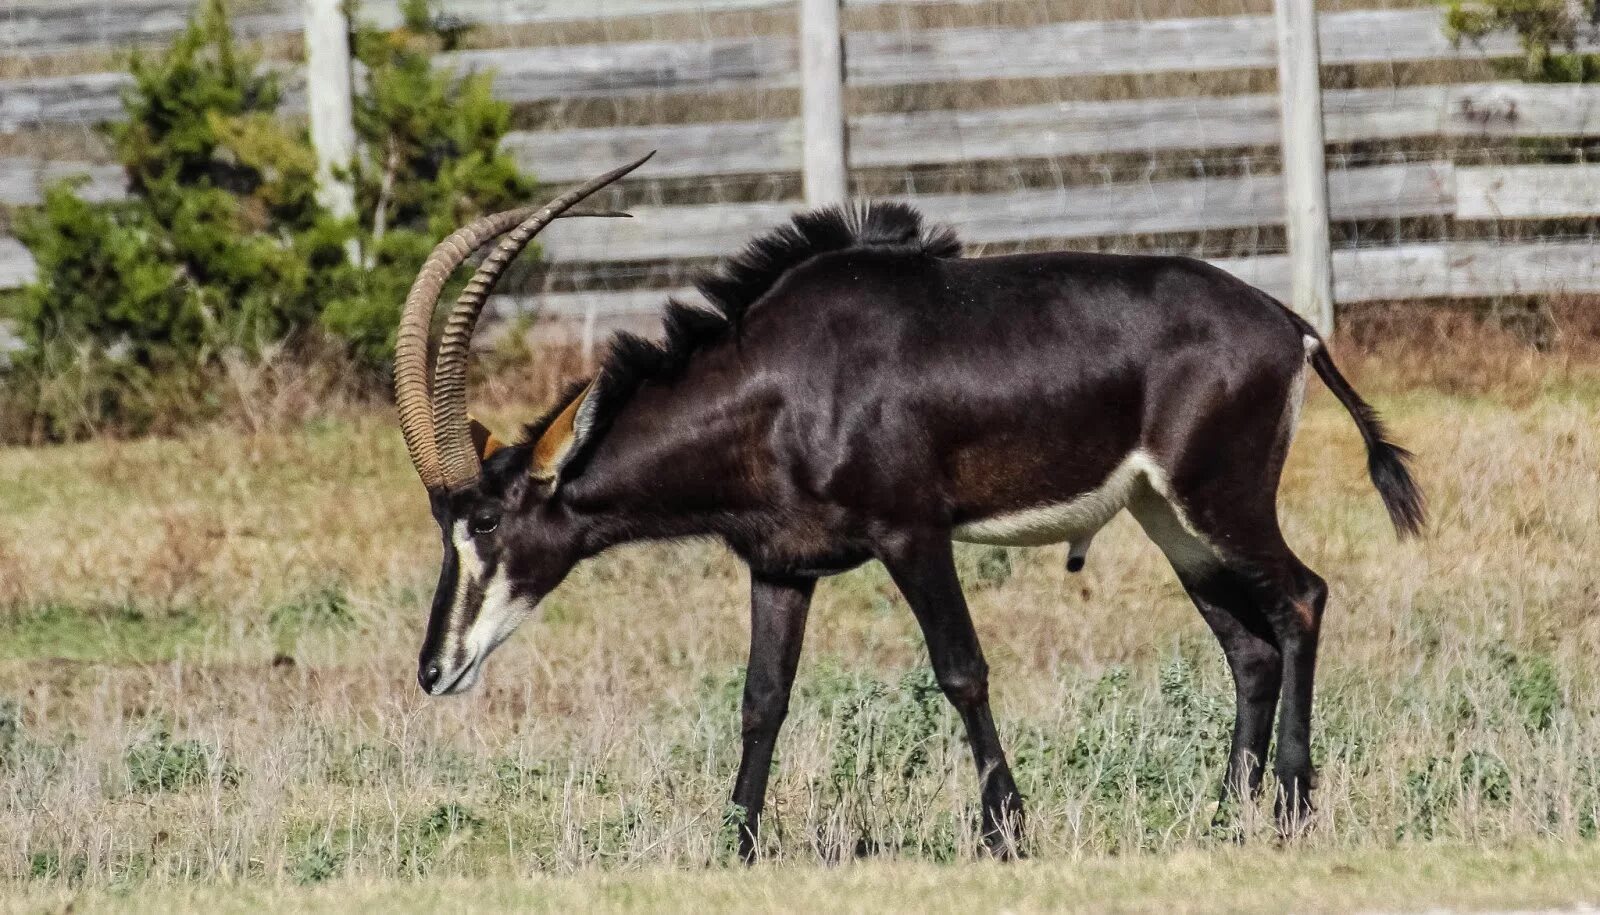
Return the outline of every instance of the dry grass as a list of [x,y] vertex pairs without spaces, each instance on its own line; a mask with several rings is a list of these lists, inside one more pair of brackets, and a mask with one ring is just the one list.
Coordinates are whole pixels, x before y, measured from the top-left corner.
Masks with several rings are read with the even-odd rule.
[[[182,439],[1,451],[0,589],[0,803],[0,871],[36,898],[160,888],[199,901],[190,885],[242,880],[256,893],[299,881],[350,880],[325,893],[408,893],[382,881],[569,873],[589,887],[593,869],[698,868],[728,861],[721,820],[737,752],[737,698],[745,634],[742,571],[722,549],[702,542],[621,549],[582,567],[496,659],[485,690],[459,701],[425,701],[411,677],[438,540],[387,414],[356,415],[249,434],[225,427]],[[1325,861],[1448,856],[1452,847],[1504,847],[1536,858],[1553,843],[1587,843],[1600,822],[1600,695],[1591,660],[1600,649],[1600,596],[1593,570],[1600,502],[1600,366],[1592,330],[1562,312],[1568,349],[1544,356],[1456,317],[1405,336],[1398,312],[1367,314],[1339,357],[1419,456],[1435,519],[1427,541],[1396,545],[1363,473],[1359,442],[1347,418],[1324,392],[1312,396],[1285,480],[1281,508],[1289,540],[1334,589],[1319,682],[1320,818],[1294,854]],[[1246,811],[1247,852],[1231,852],[1208,828],[1232,697],[1217,649],[1154,551],[1123,518],[1097,544],[1084,575],[1065,574],[1060,550],[961,549],[960,561],[992,666],[999,718],[1031,806],[1035,869],[1017,886],[1064,894],[1059,861],[1091,861],[1129,888],[1176,861],[1247,867],[1272,844],[1262,812]],[[767,849],[786,869],[760,881],[810,881],[811,865],[858,855],[943,863],[973,855],[974,781],[956,723],[929,682],[914,625],[882,573],[869,567],[821,587],[793,714],[781,745]],[[502,389],[489,410],[503,425],[532,411]],[[740,881],[683,881],[684,900]],[[505,908],[531,890],[505,883]]]
[[1252,850],[1217,849],[1158,857],[1090,858],[954,868],[906,862],[862,862],[838,868],[793,867],[683,871],[654,869],[612,874],[542,875],[524,879],[349,880],[319,887],[178,885],[140,892],[38,888],[13,901],[15,910],[199,912],[456,911],[703,913],[708,911],[968,913],[975,909],[1010,912],[1162,913],[1236,913],[1485,910],[1565,907],[1595,899],[1600,892],[1600,855],[1593,844],[1570,846],[1552,843],[1516,849],[1486,849],[1439,846],[1405,856],[1379,851],[1282,855]]

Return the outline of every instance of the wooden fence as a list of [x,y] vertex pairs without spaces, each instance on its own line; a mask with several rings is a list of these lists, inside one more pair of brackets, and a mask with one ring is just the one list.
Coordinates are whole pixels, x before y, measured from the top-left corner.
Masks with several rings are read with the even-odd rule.
[[[1277,96],[1243,95],[1093,100],[974,110],[923,110],[851,117],[847,129],[851,169],[975,168],[1117,153],[1194,153],[1276,147],[1281,135]],[[1272,68],[1276,52],[1271,16],[1068,22],[1012,28],[955,28],[850,33],[845,40],[846,80],[855,86],[899,86]],[[1270,173],[1179,180],[1111,181],[971,194],[915,194],[910,198],[936,218],[950,220],[976,247],[1277,226],[1283,224],[1282,178]],[[780,34],[675,42],[651,41],[467,51],[440,56],[457,70],[493,70],[497,95],[518,103],[797,86],[798,39]],[[1436,158],[1333,170],[1328,181],[1333,221],[1445,219],[1463,223],[1583,219],[1600,214],[1600,167],[1585,164],[1473,165]],[[1326,140],[1333,145],[1471,138],[1579,138],[1600,136],[1600,87],[1497,82],[1327,91],[1324,96]],[[561,185],[651,148],[661,149],[645,175],[691,181],[800,172],[804,145],[800,118],[513,132],[506,145],[540,180]],[[1600,291],[1587,239],[1544,240],[1508,244],[1447,240],[1334,252],[1335,293],[1339,301]],[[729,253],[800,206],[795,200],[634,207],[631,221],[569,221],[543,238],[545,254],[555,263],[599,266],[709,258]],[[1457,47],[1447,39],[1435,8],[1325,13],[1319,19],[1325,65],[1480,60],[1516,54],[1510,36]],[[0,21],[13,26],[0,52],[33,53],[156,38],[176,30],[192,4],[175,0],[21,7]],[[93,123],[117,116],[121,73],[0,80],[0,132]],[[595,288],[499,300],[500,312],[530,310],[581,321],[587,331],[658,307],[665,289]],[[109,200],[122,192],[115,167],[12,157],[0,160],[0,205],[37,203],[43,184],[69,173],[88,174],[86,193]],[[449,11],[483,23],[535,23],[569,16],[565,0],[456,0]],[[1287,292],[1285,257],[1270,254],[1217,262],[1277,293]],[[298,6],[270,5],[238,19],[241,30],[256,35],[299,29]],[[0,289],[27,281],[33,267],[21,245],[0,238]],[[683,9],[672,0],[609,0],[596,5],[601,14],[634,15]],[[771,0],[693,0],[699,11],[789,7]],[[364,15],[392,21],[395,4],[368,3]],[[292,104],[304,108],[296,69],[287,68]]]

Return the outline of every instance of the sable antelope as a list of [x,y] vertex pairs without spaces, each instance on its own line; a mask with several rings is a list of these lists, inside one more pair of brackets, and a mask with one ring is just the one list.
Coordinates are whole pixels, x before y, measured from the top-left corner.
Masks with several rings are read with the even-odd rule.
[[[514,445],[503,446],[465,413],[466,362],[473,326],[496,277],[536,232],[577,202],[643,164],[643,159],[601,176],[541,209],[485,217],[450,236],[429,257],[407,299],[398,339],[395,383],[403,432],[444,539],[444,561],[418,666],[421,688],[436,696],[470,688],[488,656],[580,560],[629,540],[717,536],[750,566],[751,642],[742,713],[743,755],[732,797],[744,812],[740,851],[753,857],[775,741],[785,715],[815,581],[873,560],[883,563],[921,625],[939,684],[964,721],[981,782],[983,836],[998,855],[1014,851],[1023,807],[989,711],[988,671],[952,560],[952,540],[1011,545],[1073,544],[1074,565],[1093,534],[1126,507],[1162,551],[1222,646],[1236,683],[1237,715],[1222,796],[1258,792],[1278,705],[1277,814],[1286,833],[1309,814],[1312,773],[1309,745],[1314,663],[1327,588],[1287,547],[1276,519],[1276,487],[1298,416],[1308,363],[1353,417],[1366,445],[1370,475],[1399,533],[1416,534],[1423,520],[1422,495],[1375,413],[1340,375],[1316,331],[1279,302],[1221,270],[1189,258],[1059,252],[963,259],[952,231],[927,227],[909,206],[879,203],[809,212],[759,238],[699,286],[711,310],[668,302],[662,344],[619,334],[596,376],[575,386]],[[430,393],[427,347],[431,318],[446,277],[479,246],[504,233],[454,304],[440,342]]]

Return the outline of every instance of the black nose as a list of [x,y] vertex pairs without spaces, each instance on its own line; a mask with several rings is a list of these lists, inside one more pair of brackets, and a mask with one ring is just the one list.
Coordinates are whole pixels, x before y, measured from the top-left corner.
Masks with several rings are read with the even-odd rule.
[[422,689],[430,694],[439,681],[442,671],[437,663],[419,665],[418,676],[418,681]]

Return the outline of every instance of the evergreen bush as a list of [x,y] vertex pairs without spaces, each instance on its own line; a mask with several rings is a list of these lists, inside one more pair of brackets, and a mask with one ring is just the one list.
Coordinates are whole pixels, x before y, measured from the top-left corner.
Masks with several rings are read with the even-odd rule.
[[356,187],[357,215],[337,220],[316,202],[316,158],[303,124],[280,117],[283,93],[278,75],[233,40],[224,0],[209,0],[169,49],[157,55],[131,57],[132,86],[124,93],[125,119],[107,129],[128,179],[129,199],[109,204],[86,203],[68,181],[48,188],[42,207],[19,214],[16,231],[38,263],[38,278],[11,307],[26,348],[13,361],[4,410],[6,437],[61,440],[101,431],[155,432],[213,415],[219,406],[215,383],[225,358],[249,360],[282,348],[326,354],[332,339],[353,370],[375,388],[390,360],[398,312],[415,270],[435,240],[481,212],[519,205],[533,196],[533,183],[499,147],[510,121],[509,107],[493,98],[489,74],[456,75],[433,67],[432,54],[460,42],[462,28],[430,12],[426,0],[405,0],[403,26],[388,32],[358,26],[353,36],[354,52],[366,71],[355,104],[360,151],[347,176]]

